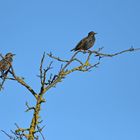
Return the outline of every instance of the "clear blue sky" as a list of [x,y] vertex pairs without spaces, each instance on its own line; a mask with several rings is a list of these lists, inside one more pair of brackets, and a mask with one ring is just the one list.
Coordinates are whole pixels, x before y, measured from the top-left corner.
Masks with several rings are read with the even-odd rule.
[[[73,48],[82,37],[86,36],[88,32],[92,30],[98,33],[96,37],[96,43],[94,48],[105,47],[104,52],[114,52],[129,48],[132,44],[135,48],[140,47],[140,15],[140,1],[136,0],[73,0],[69,1],[63,0],[56,1],[38,0],[0,0],[0,53],[4,54],[8,52],[12,52],[16,54],[13,65],[17,74],[17,75],[25,77],[27,82],[38,91],[39,87],[39,82],[36,76],[38,73],[40,59],[44,51],[49,52],[53,52],[54,54],[63,58],[70,58],[72,54],[69,50]],[[68,76],[62,83],[58,84],[56,88],[50,90],[46,96],[48,102],[43,105],[41,115],[45,125],[44,134],[47,138],[47,140],[95,140],[140,140],[140,52],[136,52],[132,53],[124,54],[111,59],[107,58],[103,60],[99,68],[95,69],[91,72],[87,73],[74,73]],[[0,94],[0,128],[8,132],[16,127],[14,125],[15,121],[20,127],[28,127],[32,114],[32,112],[25,113],[25,102],[28,101],[30,105],[35,103],[33,98],[24,87],[12,81],[6,81],[5,88]],[[0,133],[0,140],[7,140],[7,138],[4,134]],[[59,66],[54,63],[54,67],[58,68]],[[47,59],[45,63],[49,63]]]

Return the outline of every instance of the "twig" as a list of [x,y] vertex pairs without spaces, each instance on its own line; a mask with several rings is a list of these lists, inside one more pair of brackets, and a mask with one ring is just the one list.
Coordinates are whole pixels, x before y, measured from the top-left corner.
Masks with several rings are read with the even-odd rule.
[[45,138],[42,132],[42,130],[43,130],[45,126],[44,125],[41,129],[37,124],[37,129],[40,134],[42,138],[42,140],[45,140]]
[[8,139],[14,139],[13,136],[9,135],[8,133],[3,130],[0,130],[8,137],[10,138]]
[[62,59],[58,57],[52,55],[51,51],[50,53],[47,53],[47,54],[49,57],[61,62],[65,62],[66,63],[70,61],[68,60]]
[[2,83],[0,85],[0,92],[2,90],[4,83],[7,78],[8,73],[10,68],[2,75]]
[[42,68],[43,70],[43,64],[45,56],[45,51],[41,60],[40,67],[40,75],[41,85],[42,83],[43,73]]
[[30,107],[28,104],[28,102],[26,102],[26,106],[27,108],[25,112],[27,112],[31,110],[35,110],[35,107]]
[[66,65],[63,67],[61,71],[64,71],[67,67],[74,59],[74,57],[80,52],[78,51],[74,53],[74,54]]
[[[98,51],[92,51],[88,50],[83,52],[87,53],[92,53],[96,55],[96,56],[107,57],[112,57],[117,55],[122,54],[127,52],[138,51],[140,50],[140,48],[134,48],[132,47],[130,48],[116,53],[110,54],[105,53],[101,53]],[[82,52],[84,51],[80,51]]]

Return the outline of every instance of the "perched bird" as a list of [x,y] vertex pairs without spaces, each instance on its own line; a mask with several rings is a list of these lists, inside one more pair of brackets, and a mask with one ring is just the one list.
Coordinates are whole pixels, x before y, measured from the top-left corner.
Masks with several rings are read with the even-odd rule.
[[0,71],[2,75],[0,76],[2,77],[4,73],[8,70],[9,70],[10,66],[11,67],[13,59],[13,56],[16,54],[8,53],[7,53],[4,58],[0,61]]
[[90,32],[89,32],[87,37],[84,38],[76,45],[77,46],[70,51],[86,50],[87,50],[93,46],[95,42],[95,34],[98,34],[92,31]]

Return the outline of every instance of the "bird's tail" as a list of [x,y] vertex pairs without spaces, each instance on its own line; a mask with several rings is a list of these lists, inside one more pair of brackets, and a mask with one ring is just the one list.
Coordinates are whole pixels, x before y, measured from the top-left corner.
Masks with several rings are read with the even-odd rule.
[[71,51],[75,51],[75,48],[71,49],[73,50],[69,50]]

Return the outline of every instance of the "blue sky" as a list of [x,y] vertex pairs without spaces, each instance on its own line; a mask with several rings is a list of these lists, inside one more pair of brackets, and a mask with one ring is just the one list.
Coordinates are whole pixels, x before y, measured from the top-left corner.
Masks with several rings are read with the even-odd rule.
[[[36,76],[39,72],[39,63],[43,52],[54,52],[52,53],[63,58],[70,58],[73,53],[69,51],[75,46],[80,39],[87,35],[88,32],[93,30],[98,33],[96,37],[96,43],[93,49],[95,48],[104,47],[104,52],[108,52],[111,53],[129,48],[133,45],[135,48],[140,47],[139,35],[140,31],[140,14],[140,2],[137,0],[77,0],[66,1],[62,0],[57,1],[33,0],[26,0],[22,1],[16,0],[0,0],[0,52],[4,55],[8,52],[12,52],[16,54],[13,64],[17,75],[25,77],[27,83],[29,83],[37,92],[39,89],[39,80]],[[107,58],[103,60],[99,68],[87,73],[83,73],[77,72],[70,75],[61,83],[58,84],[56,88],[50,90],[45,96],[47,101],[42,107],[41,115],[45,125],[44,134],[48,140],[77,140],[83,140],[87,139],[96,140],[140,140],[140,73],[140,52],[131,53],[125,54],[112,58]],[[12,81],[6,81],[4,90],[0,94],[0,128],[8,132],[10,130],[15,128],[14,123],[16,123],[21,127],[28,127],[32,116],[32,112],[25,113],[25,102],[28,101],[30,105],[34,105],[34,99],[25,88]],[[7,138],[4,134],[0,133],[0,139],[7,140]],[[58,69],[59,65],[54,62],[54,68]],[[46,59],[46,64],[48,63],[48,59]],[[84,56],[78,56],[81,58]]]

